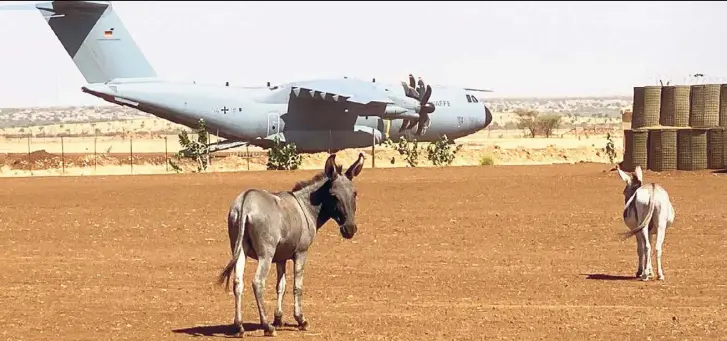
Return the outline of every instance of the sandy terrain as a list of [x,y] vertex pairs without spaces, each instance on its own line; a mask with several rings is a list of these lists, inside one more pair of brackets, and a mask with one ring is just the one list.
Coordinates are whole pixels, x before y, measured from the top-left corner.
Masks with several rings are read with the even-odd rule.
[[[727,186],[722,176],[706,172],[645,173],[648,180],[661,182],[671,193],[677,212],[676,225],[667,235],[664,251],[665,282],[632,280],[636,265],[635,240],[621,241],[616,234],[625,229],[621,220],[622,181],[603,164],[516,167],[465,167],[402,169],[365,169],[357,181],[359,232],[353,240],[342,240],[332,222],[322,228],[312,249],[305,277],[304,310],[312,326],[307,333],[288,327],[278,331],[277,340],[476,340],[485,339],[615,340],[630,339],[681,340],[724,339],[727,301],[724,222],[727,209],[721,202]],[[30,178],[0,179],[0,266],[3,288],[0,292],[0,332],[5,340],[130,340],[197,339],[194,335],[225,336],[233,316],[233,296],[212,283],[230,257],[225,221],[229,200],[248,187],[288,190],[295,181],[312,176],[313,171],[189,174],[167,176]],[[243,315],[248,329],[255,329],[258,319],[249,284],[256,262],[247,261]],[[284,320],[292,323],[292,269],[289,263]],[[271,316],[275,297],[274,270],[268,279],[265,296]],[[262,337],[262,330],[253,330],[247,337]]]
[[[89,175],[154,174],[171,172],[165,162],[165,155],[170,157],[181,148],[175,134],[156,138],[88,137],[69,137],[59,138],[43,137],[27,138],[0,139],[0,176]],[[455,141],[465,146],[455,160],[453,165],[479,165],[483,158],[491,158],[497,165],[540,164],[590,162],[609,162],[603,150],[607,142],[605,135],[561,130],[556,137],[548,138],[540,137],[534,138],[522,137],[522,130],[485,130]],[[237,171],[248,170],[248,151],[254,155],[249,164],[249,170],[264,170],[267,160],[266,153],[257,147],[243,148],[228,150],[215,159],[208,171]],[[377,145],[375,164],[377,168],[407,166],[403,157],[393,150]],[[302,169],[319,168],[325,160],[326,153],[303,155]],[[622,132],[616,132],[613,141],[620,159],[623,143]],[[346,150],[340,154],[355,160],[359,150]],[[420,168],[432,165],[426,159],[426,150],[422,149]],[[184,163],[186,172],[194,169],[193,163]],[[370,147],[360,150],[371,155]],[[133,171],[130,161],[133,154]],[[211,141],[218,141],[213,135]],[[421,148],[426,148],[426,144],[421,144]]]

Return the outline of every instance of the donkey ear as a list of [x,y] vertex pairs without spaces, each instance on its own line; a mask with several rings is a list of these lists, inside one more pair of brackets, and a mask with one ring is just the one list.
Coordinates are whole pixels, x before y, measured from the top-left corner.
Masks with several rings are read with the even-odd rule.
[[643,175],[642,168],[639,166],[637,166],[634,173],[635,178],[640,182],[643,183]]
[[358,158],[356,162],[350,166],[348,170],[345,172],[346,176],[349,180],[353,180],[353,178],[359,175],[363,168],[364,154],[360,153]]
[[620,167],[617,167],[617,170],[618,174],[623,181],[627,183],[630,183],[631,181],[631,177],[620,169]]
[[327,177],[332,180],[335,179],[338,174],[337,170],[337,166],[335,162],[336,154],[331,154],[326,161],[324,170]]

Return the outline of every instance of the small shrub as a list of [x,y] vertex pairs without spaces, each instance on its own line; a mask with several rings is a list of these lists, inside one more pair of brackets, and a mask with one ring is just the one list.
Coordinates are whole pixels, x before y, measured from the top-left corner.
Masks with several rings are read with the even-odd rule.
[[297,153],[297,149],[295,143],[286,143],[281,141],[277,135],[273,140],[273,144],[268,151],[268,161],[266,166],[268,170],[294,170],[298,168],[302,162],[302,157]]
[[[197,173],[207,169],[209,162],[210,155],[208,145],[208,134],[203,119],[199,119],[197,126],[194,129],[198,136],[196,141],[191,140],[185,130],[178,134],[180,144],[184,149],[176,154],[177,161],[187,157],[188,158],[195,160],[197,164]],[[170,158],[168,161],[171,167],[177,172],[181,172],[181,168],[173,161]]]
[[440,139],[430,144],[427,148],[427,157],[435,166],[450,165],[454,160],[457,152],[461,151],[462,145],[460,144],[456,145],[456,147],[452,148],[453,141],[448,140],[447,136],[443,135]]
[[388,137],[383,144],[388,147],[392,148],[405,157],[405,160],[410,167],[417,167],[419,160],[419,155],[421,148],[418,144],[417,140],[407,141],[405,137],[401,136],[398,143],[394,144]]
[[605,147],[604,150],[609,159],[609,163],[613,164],[616,157],[617,156],[611,134],[607,132],[607,142]]
[[483,155],[485,156],[480,157],[479,161],[479,165],[481,166],[485,166],[494,165],[494,160],[491,156],[487,155]]

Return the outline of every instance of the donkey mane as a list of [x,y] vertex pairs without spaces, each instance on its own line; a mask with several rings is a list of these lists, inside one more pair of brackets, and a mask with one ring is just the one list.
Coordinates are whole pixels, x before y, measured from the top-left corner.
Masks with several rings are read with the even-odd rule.
[[[320,181],[321,180],[325,179],[327,176],[324,171],[321,172],[315,175],[310,179],[297,182],[292,189],[293,192],[301,190]],[[338,165],[336,171],[339,173],[343,172],[342,171],[342,165]]]

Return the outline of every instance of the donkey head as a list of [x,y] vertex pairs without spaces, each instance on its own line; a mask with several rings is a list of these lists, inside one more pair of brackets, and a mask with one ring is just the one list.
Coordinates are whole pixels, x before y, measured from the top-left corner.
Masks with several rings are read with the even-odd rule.
[[325,164],[325,174],[328,180],[321,189],[321,194],[322,210],[338,224],[342,236],[347,239],[352,239],[357,230],[355,217],[356,209],[356,202],[357,192],[352,181],[355,177],[359,175],[363,168],[364,155],[361,152],[356,162],[350,166],[346,172],[342,175],[342,166],[335,163],[335,154],[330,155]]
[[626,185],[623,191],[625,202],[627,202],[629,198],[633,196],[637,189],[642,186],[643,180],[643,175],[641,167],[637,166],[634,172],[630,175],[622,171],[618,166],[617,169],[618,173],[621,178],[626,184]]

